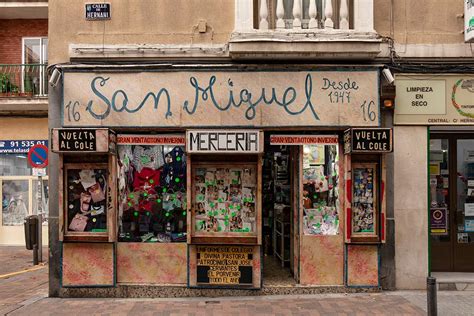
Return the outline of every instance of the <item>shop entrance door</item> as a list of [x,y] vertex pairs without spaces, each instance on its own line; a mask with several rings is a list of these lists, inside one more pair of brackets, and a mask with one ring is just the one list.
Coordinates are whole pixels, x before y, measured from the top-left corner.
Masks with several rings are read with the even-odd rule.
[[431,228],[430,232],[431,244],[431,272],[474,272],[474,146],[474,134],[432,134],[430,144],[430,220]]
[[265,286],[274,286],[295,285],[296,272],[295,267],[294,258],[297,258],[298,249],[295,249],[295,230],[296,224],[294,223],[296,206],[295,199],[295,187],[297,184],[295,173],[297,169],[297,160],[294,159],[297,146],[272,146],[266,145],[263,169],[263,185],[262,189],[263,199],[263,217],[262,226],[264,250],[263,269],[263,282]]

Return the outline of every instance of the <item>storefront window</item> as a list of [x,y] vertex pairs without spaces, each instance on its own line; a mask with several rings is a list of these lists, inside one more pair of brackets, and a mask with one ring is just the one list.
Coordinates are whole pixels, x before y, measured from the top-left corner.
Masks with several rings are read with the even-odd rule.
[[353,199],[352,208],[352,233],[356,235],[359,234],[376,234],[375,222],[377,217],[376,212],[376,203],[377,199],[375,194],[376,190],[375,186],[377,182],[376,177],[376,164],[371,165],[367,164],[354,167],[352,171],[353,175],[353,191],[352,195]]
[[23,225],[24,218],[28,215],[29,195],[29,180],[2,180],[2,220],[3,226],[16,226]]
[[456,217],[457,229],[457,243],[459,244],[474,243],[474,140],[470,139],[457,139],[457,148],[458,152],[457,157],[457,176],[457,211],[455,215]]
[[136,242],[186,242],[186,158],[183,146],[141,145],[118,145],[119,159],[119,241]]
[[94,168],[87,165],[82,168],[71,167],[67,169],[67,201],[68,231],[73,232],[91,232],[95,233],[107,231],[107,170],[104,168]]
[[339,230],[339,215],[338,184],[339,179],[338,172],[338,150],[337,145],[304,145],[303,150],[303,230],[305,235],[337,235]]
[[217,233],[256,233],[256,190],[257,178],[255,166],[222,166],[221,167],[209,166],[195,168],[193,173],[194,187],[193,201],[195,215],[194,220],[194,227],[196,232]]

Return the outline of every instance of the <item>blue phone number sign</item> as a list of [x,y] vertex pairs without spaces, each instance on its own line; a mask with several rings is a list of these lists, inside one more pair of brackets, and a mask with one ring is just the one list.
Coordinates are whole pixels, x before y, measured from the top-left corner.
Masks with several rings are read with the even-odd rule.
[[42,144],[43,145],[48,146],[48,140],[0,140],[0,154],[9,154],[24,153],[28,153],[29,149],[33,146],[38,144]]

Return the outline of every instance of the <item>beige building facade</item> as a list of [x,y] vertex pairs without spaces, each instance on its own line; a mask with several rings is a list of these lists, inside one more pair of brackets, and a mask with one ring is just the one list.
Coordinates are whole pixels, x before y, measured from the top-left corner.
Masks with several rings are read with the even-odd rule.
[[[429,124],[394,124],[394,113],[400,105],[393,89],[401,75],[424,72],[421,62],[435,65],[422,75],[429,77],[438,73],[437,65],[453,64],[453,72],[468,71],[473,52],[463,38],[463,1],[448,5],[443,1],[322,1],[244,1],[238,0],[210,1],[110,1],[105,4],[77,1],[70,3],[49,0],[49,72],[54,81],[50,88],[49,123],[51,146],[56,146],[50,158],[50,222],[49,239],[52,254],[50,294],[54,296],[93,295],[98,287],[106,287],[110,296],[117,296],[125,289],[139,295],[131,284],[142,284],[153,293],[170,287],[181,290],[257,289],[264,292],[281,282],[311,288],[326,286],[413,289],[422,289],[430,272],[429,183]],[[287,280],[269,278],[270,259],[282,269],[273,275],[288,275]],[[226,265],[217,262],[230,257],[241,258]],[[90,263],[106,268],[89,273]],[[83,270],[88,278],[78,279],[76,269]],[[363,135],[365,143],[357,143],[353,135]],[[133,272],[160,263],[142,274]],[[233,178],[226,170],[232,170],[241,176]],[[102,128],[108,136],[97,136]],[[384,76],[385,69],[396,77]]]

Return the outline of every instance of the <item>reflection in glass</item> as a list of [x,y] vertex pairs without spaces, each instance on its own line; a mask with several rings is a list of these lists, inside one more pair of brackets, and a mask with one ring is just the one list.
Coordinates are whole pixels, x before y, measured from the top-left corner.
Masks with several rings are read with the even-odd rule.
[[2,218],[3,226],[16,226],[23,225],[24,218],[28,215],[29,193],[29,189],[28,180],[2,180]]

